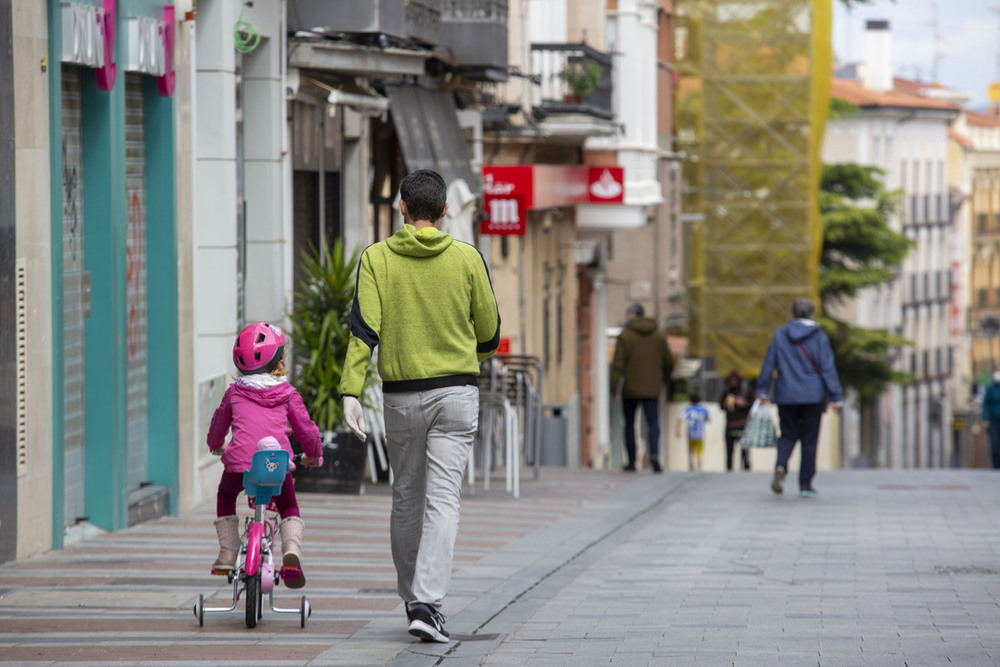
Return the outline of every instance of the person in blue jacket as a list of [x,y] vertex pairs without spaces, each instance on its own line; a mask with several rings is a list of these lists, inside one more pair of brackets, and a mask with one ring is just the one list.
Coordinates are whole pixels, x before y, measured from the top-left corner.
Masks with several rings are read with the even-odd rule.
[[789,458],[797,441],[802,444],[799,476],[800,496],[811,497],[817,495],[812,486],[821,418],[829,402],[835,411],[839,411],[843,398],[843,391],[839,380],[829,339],[813,319],[816,309],[812,301],[806,298],[799,298],[794,301],[792,309],[793,319],[776,331],[770,342],[762,364],[756,388],[757,398],[764,402],[773,401],[778,407],[780,434],[777,444],[777,459],[771,489],[781,495]]
[[983,424],[988,430],[990,448],[991,462],[993,469],[1000,469],[1000,367],[993,372],[992,382],[987,386],[982,405],[982,416]]

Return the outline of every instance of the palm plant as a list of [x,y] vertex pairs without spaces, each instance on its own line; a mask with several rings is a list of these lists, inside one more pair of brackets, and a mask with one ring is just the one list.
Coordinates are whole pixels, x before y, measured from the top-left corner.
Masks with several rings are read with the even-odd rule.
[[350,257],[346,257],[342,241],[337,239],[328,253],[325,241],[319,250],[311,245],[301,256],[303,276],[295,293],[294,307],[289,315],[293,345],[292,368],[293,383],[301,395],[310,415],[322,431],[344,430],[342,401],[336,388],[342,375],[350,333],[350,313],[354,297],[355,275],[359,254],[356,250]]

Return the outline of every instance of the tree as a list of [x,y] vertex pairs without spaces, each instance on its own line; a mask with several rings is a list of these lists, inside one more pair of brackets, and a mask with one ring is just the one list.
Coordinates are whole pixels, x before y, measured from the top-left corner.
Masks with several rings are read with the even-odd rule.
[[[823,230],[823,248],[820,263],[819,292],[824,312],[829,312],[831,306],[857,295],[859,290],[883,284],[895,278],[902,262],[914,244],[902,234],[891,230],[887,220],[899,207],[899,193],[887,191],[882,182],[883,170],[851,163],[823,166],[819,203]],[[855,390],[862,401],[873,399],[884,391],[887,384],[907,382],[911,375],[893,370],[890,357],[894,348],[910,345],[910,341],[885,329],[860,328],[828,316],[821,319],[821,324],[830,337],[842,384]]]

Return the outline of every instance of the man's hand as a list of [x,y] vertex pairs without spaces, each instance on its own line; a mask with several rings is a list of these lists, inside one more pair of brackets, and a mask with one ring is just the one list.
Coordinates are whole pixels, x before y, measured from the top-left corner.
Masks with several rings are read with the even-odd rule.
[[366,434],[363,409],[358,399],[352,396],[344,396],[343,401],[343,406],[345,421],[347,425],[350,429],[362,442],[366,441]]
[[834,413],[835,413],[839,414],[841,410],[842,404],[839,402],[833,402],[835,403],[831,403],[830,407],[833,409]]

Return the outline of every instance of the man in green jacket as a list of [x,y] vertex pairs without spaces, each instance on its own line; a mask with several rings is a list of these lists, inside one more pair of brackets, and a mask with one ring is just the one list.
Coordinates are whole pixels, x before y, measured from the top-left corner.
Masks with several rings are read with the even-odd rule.
[[499,314],[485,261],[474,246],[454,240],[435,226],[447,210],[445,181],[435,171],[421,169],[406,176],[399,187],[404,226],[390,238],[367,247],[360,257],[351,320],[351,336],[339,389],[344,401],[345,422],[364,441],[364,414],[358,399],[373,349],[378,345],[378,369],[382,382],[387,447],[393,478],[390,538],[399,594],[406,604],[410,633],[424,641],[449,642],[440,608],[450,584],[454,545],[458,528],[462,481],[478,426],[479,396],[477,382],[480,362],[495,353],[499,343]]
[[633,304],[626,310],[626,326],[618,338],[615,349],[611,378],[611,395],[622,399],[625,424],[625,445],[627,461],[623,469],[630,472],[636,470],[635,419],[637,408],[641,405],[648,428],[650,466],[657,474],[663,470],[659,460],[659,439],[658,400],[662,388],[669,380],[673,370],[673,358],[667,345],[665,334],[659,330],[655,320],[644,316],[644,308],[639,304]]

